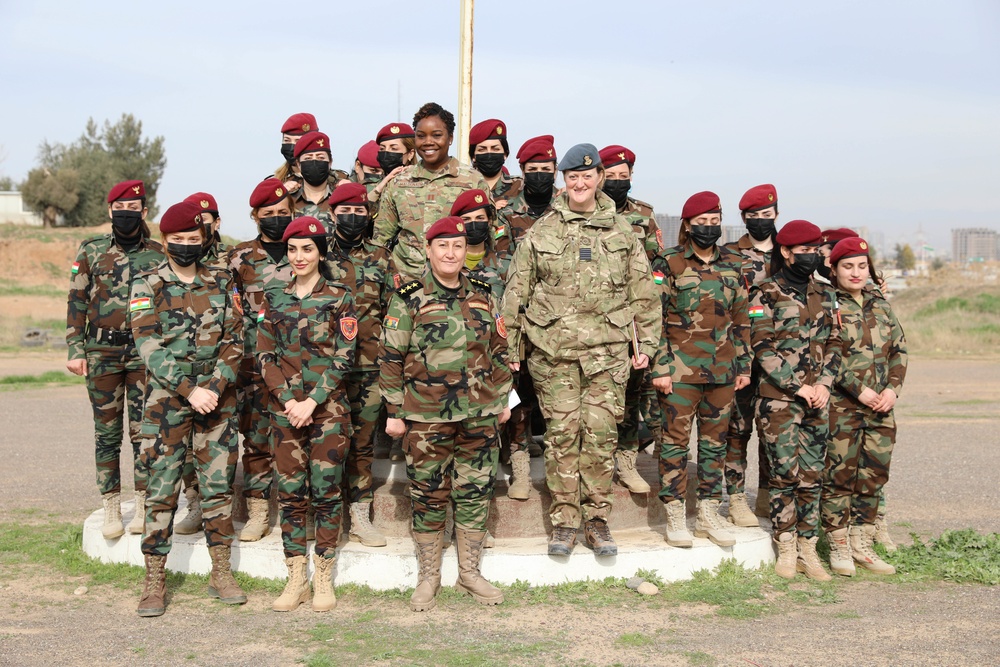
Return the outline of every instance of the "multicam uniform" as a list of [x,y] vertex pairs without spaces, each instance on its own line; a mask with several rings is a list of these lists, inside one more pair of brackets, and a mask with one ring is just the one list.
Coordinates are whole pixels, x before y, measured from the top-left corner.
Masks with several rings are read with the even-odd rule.
[[[242,325],[240,297],[228,272],[199,265],[193,283],[182,283],[166,261],[157,268],[141,276],[133,286],[129,308],[137,348],[149,372],[142,431],[143,439],[141,458],[150,472],[142,552],[147,555],[165,555],[170,552],[173,517],[177,507],[185,455],[189,447],[193,452],[208,546],[230,545],[234,538],[231,488],[238,452],[235,385],[242,355]],[[196,412],[186,400],[195,387],[204,387],[218,395],[218,407],[206,416]]]
[[114,233],[83,241],[73,265],[68,298],[67,332],[68,360],[85,359],[87,363],[86,384],[94,415],[96,479],[101,494],[121,492],[121,478],[119,463],[126,406],[129,420],[129,437],[133,452],[135,489],[140,492],[146,489],[146,473],[138,463],[141,440],[140,429],[146,380],[146,370],[134,344],[132,332],[128,325],[128,304],[130,291],[138,275],[158,265],[164,258],[160,244],[144,237],[133,250],[126,250],[115,241]]

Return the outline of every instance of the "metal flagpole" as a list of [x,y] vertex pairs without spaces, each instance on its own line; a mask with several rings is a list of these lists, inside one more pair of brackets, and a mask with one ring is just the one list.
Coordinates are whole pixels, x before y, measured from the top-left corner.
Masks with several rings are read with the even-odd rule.
[[460,42],[459,89],[456,157],[464,164],[469,164],[468,151],[468,137],[471,126],[472,93],[473,49],[473,28],[474,0],[460,0],[460,21],[461,27]]

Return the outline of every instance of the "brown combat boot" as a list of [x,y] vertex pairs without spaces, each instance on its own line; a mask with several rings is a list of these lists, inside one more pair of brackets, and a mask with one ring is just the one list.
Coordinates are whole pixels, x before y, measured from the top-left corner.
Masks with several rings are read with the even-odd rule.
[[208,547],[212,562],[212,566],[208,586],[209,597],[215,598],[226,604],[243,604],[247,603],[247,597],[233,576],[231,569],[231,548],[227,544]]
[[189,488],[184,491],[187,501],[187,514],[183,520],[175,524],[174,532],[181,535],[188,535],[196,533],[203,529],[203,515],[200,500],[200,495],[197,488]]
[[282,593],[272,604],[272,611],[287,612],[293,611],[302,603],[308,600],[310,596],[310,587],[307,569],[307,556],[299,555],[285,558],[285,562],[289,573],[285,588]]
[[576,541],[578,529],[574,527],[557,526],[553,528],[553,531],[548,542],[547,549],[548,555],[565,556],[570,556]]
[[517,500],[526,500],[529,498],[531,486],[530,473],[530,455],[527,450],[521,449],[511,454],[512,478],[508,491],[508,497]]
[[138,615],[144,617],[154,617],[163,615],[165,611],[165,568],[166,556],[150,555],[145,555],[146,575],[144,589],[137,610]]
[[436,604],[436,596],[440,590],[442,552],[444,535],[442,530],[428,533],[417,532],[413,533],[419,570],[418,581],[410,600],[411,610],[418,612],[432,610]]
[[592,519],[585,522],[584,527],[585,542],[594,552],[594,556],[617,556],[617,546],[611,534],[606,521],[599,519]]
[[248,520],[239,534],[239,538],[241,542],[248,542],[257,541],[268,535],[271,529],[269,518],[269,500],[261,498],[247,498],[246,501],[248,513]]
[[738,527],[759,527],[759,523],[757,517],[750,508],[748,504],[746,493],[734,493],[729,496],[729,514],[728,518],[729,522]]
[[637,453],[639,452],[620,450],[614,453],[614,458],[617,469],[618,479],[620,483],[628,489],[631,493],[638,494],[648,494],[651,489],[649,484],[641,477],[636,468]]
[[827,532],[827,536],[830,548],[830,566],[832,571],[836,574],[849,577],[855,575],[856,570],[851,551],[850,543],[848,537],[848,528],[844,527],[839,529]]
[[119,492],[110,492],[102,495],[102,500],[104,511],[104,520],[102,528],[102,534],[105,540],[115,539],[123,535],[125,531],[122,519]]
[[775,565],[775,572],[777,575],[787,579],[794,579],[796,572],[797,546],[794,533],[789,532],[784,532],[774,539],[778,551],[778,555]]
[[798,556],[796,564],[797,571],[805,574],[807,578],[819,581],[830,581],[832,578],[830,574],[825,571],[819,558],[816,549],[816,545],[818,540],[818,536],[807,538],[800,535],[797,539],[798,545]]
[[482,605],[496,605],[502,603],[504,599],[503,592],[481,576],[480,567],[480,561],[486,538],[486,531],[470,531],[456,527],[456,537],[459,561],[459,575],[455,585],[457,590],[466,592]]
[[336,598],[333,586],[333,570],[336,561],[336,557],[328,557],[314,553],[313,558],[314,569],[313,582],[314,593],[312,603],[313,611],[320,612],[330,611],[336,607]]
[[857,564],[875,573],[890,575],[896,572],[895,567],[885,561],[873,550],[873,543],[875,531],[875,526],[871,524],[851,525],[849,533],[852,555]]

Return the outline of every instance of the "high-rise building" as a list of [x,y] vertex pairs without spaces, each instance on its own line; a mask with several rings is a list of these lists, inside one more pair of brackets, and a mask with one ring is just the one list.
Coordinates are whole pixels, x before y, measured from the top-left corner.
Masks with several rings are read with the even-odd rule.
[[961,228],[952,230],[952,260],[961,263],[976,261],[994,261],[998,259],[998,231],[985,228]]
[[738,241],[746,231],[745,227],[741,225],[740,226],[732,225],[724,225],[722,228],[722,236],[720,240],[720,244],[726,244]]
[[663,243],[665,247],[672,247],[678,245],[678,237],[681,226],[681,218],[678,216],[674,216],[663,214],[655,214],[654,217],[662,233],[663,239]]

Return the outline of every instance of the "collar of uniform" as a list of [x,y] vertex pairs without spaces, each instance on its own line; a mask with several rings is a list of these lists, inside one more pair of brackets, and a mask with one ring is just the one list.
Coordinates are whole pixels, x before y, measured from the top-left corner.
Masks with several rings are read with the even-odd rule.
[[494,198],[500,197],[508,192],[514,184],[514,177],[501,171],[501,175],[491,193]]
[[689,238],[684,247],[684,255],[686,259],[690,259],[694,258],[703,263],[710,264],[718,261],[721,255],[718,245],[714,245],[712,257],[707,261],[696,255],[694,248],[694,244]]
[[457,290],[448,288],[442,285],[434,275],[428,264],[421,281],[424,287],[424,295],[436,294],[447,295],[457,294],[459,297],[463,297],[467,288],[467,279],[460,271],[459,278],[459,286]]
[[579,220],[583,225],[602,228],[610,228],[614,226],[614,217],[616,213],[616,208],[612,199],[598,191],[595,210],[588,215],[574,211],[569,206],[569,195],[565,192],[553,200],[552,208],[558,210],[564,221]]
[[201,264],[197,265],[194,279],[192,283],[186,283],[182,282],[166,259],[161,265],[158,271],[159,276],[166,282],[171,282],[180,284],[201,285],[212,285],[216,284],[216,280],[208,268]]
[[[316,294],[322,291],[325,287],[327,283],[321,273],[310,294]],[[294,296],[296,292],[297,276],[293,275],[293,277],[286,286],[283,291],[287,294]]]
[[739,238],[737,242],[737,247],[742,250],[756,249],[748,232]]
[[326,184],[326,193],[319,202],[313,202],[305,198],[305,185],[303,185],[293,192],[292,195],[293,199],[297,202],[301,201],[318,206],[319,205],[328,200],[332,193],[332,190],[328,181]]
[[805,295],[811,291],[817,291],[818,289],[814,278],[810,278],[805,285],[805,290],[800,290],[798,285],[786,279],[782,269],[774,277],[775,282],[786,292],[791,291],[801,295]]
[[432,171],[426,168],[422,159],[415,165],[411,175],[412,179],[433,180],[444,176],[457,177],[459,174],[459,170],[460,164],[457,158],[451,156],[448,161],[442,168],[436,171]]

